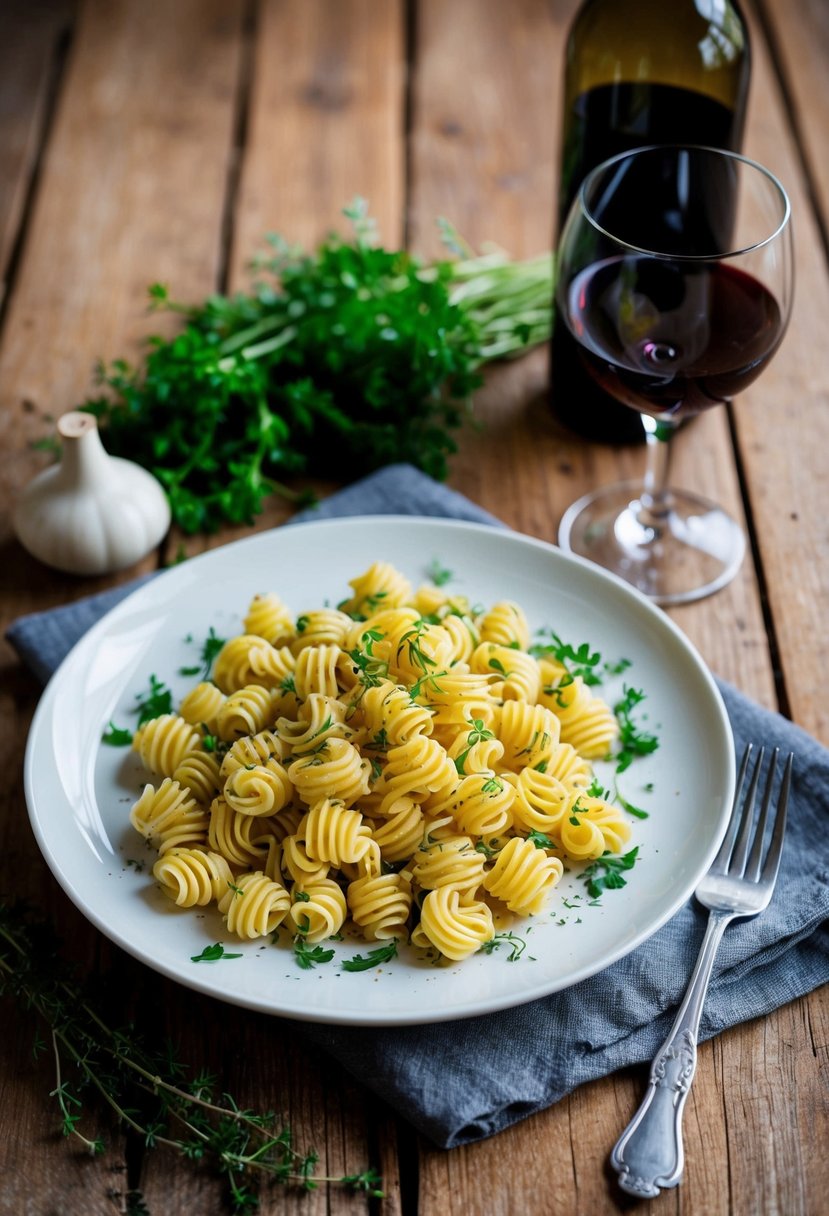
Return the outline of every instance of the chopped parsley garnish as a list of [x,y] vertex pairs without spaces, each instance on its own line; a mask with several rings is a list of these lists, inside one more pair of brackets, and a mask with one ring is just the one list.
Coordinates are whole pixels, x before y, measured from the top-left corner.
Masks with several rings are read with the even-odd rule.
[[[178,674],[189,677],[199,676],[204,680],[208,680],[212,669],[213,662],[225,644],[225,639],[219,638],[211,626],[200,651],[200,664],[192,666],[186,666],[179,668]],[[188,637],[188,641],[193,640]]]
[[427,568],[427,576],[437,588],[443,586],[453,578],[453,572],[441,565],[436,557]]
[[191,961],[196,963],[201,962],[213,962],[226,959],[233,959],[242,957],[242,953],[235,953],[226,951],[223,945],[217,942],[204,948],[199,955],[191,956]]
[[512,932],[498,933],[488,941],[482,944],[481,950],[489,955],[502,945],[509,946],[510,952],[507,958],[507,962],[516,962],[526,950],[527,944],[525,940]]
[[145,694],[137,694],[136,698],[137,704],[134,710],[138,715],[138,726],[140,727],[147,722],[163,715],[171,713],[173,708],[172,692],[153,674],[151,674],[149,691]]
[[342,970],[350,972],[359,972],[367,970],[388,961],[397,956],[397,942],[396,938],[385,945],[369,951],[365,956],[358,954],[349,959],[344,960],[341,965]]
[[420,636],[429,623],[421,619],[415,622],[410,630],[403,634],[397,650],[398,660],[404,648],[407,652],[408,661],[425,675],[429,675],[429,669],[437,667],[434,659],[424,651],[420,642]]
[[636,862],[638,854],[638,845],[623,856],[614,856],[607,853],[589,865],[581,876],[587,887],[588,894],[594,899],[598,898],[604,891],[622,888],[627,884],[623,874],[632,869]]
[[294,939],[293,950],[295,960],[300,968],[308,970],[313,968],[317,965],[330,962],[333,958],[335,953],[333,949],[327,949],[318,944],[311,946],[300,936]]
[[[149,691],[145,694],[136,694],[137,703],[132,712],[137,713],[139,728],[149,720],[171,712],[173,708],[172,692],[154,675],[150,675]],[[127,746],[132,743],[133,733],[127,729],[119,727],[110,721],[106,730],[102,735],[102,743],[112,746]]]
[[388,663],[373,656],[368,648],[364,651],[356,648],[349,651],[349,656],[354,664],[356,673],[361,684],[366,688],[379,686],[388,676]]
[[127,729],[118,727],[110,720],[107,730],[102,734],[102,743],[112,746],[127,746],[131,744],[133,736],[132,732]]
[[620,749],[613,758],[616,763],[616,772],[620,773],[626,770],[635,758],[653,753],[659,746],[659,740],[657,736],[642,730],[633,720],[632,714],[635,708],[646,698],[642,691],[625,686],[623,698],[614,706],[614,712],[620,727]]
[[527,840],[534,844],[536,848],[543,849],[554,849],[555,845],[551,838],[546,834],[533,828],[527,836]]
[[621,795],[616,787],[615,794],[615,799],[624,810],[635,817],[641,819],[645,819],[649,818],[649,812],[646,811],[632,803]]
[[499,848],[495,847],[493,842],[487,844],[482,838],[475,843],[474,850],[482,853],[488,860],[497,855]]
[[601,683],[601,678],[595,671],[601,661],[601,653],[592,651],[588,643],[583,643],[577,647],[564,642],[554,631],[542,631],[551,638],[550,642],[537,643],[530,647],[530,653],[537,657],[551,657],[565,667],[571,678],[581,677],[585,684],[594,685]]
[[475,744],[495,738],[494,734],[485,725],[482,719],[475,718],[470,720],[470,729],[467,735],[467,747],[455,760],[455,766],[459,775],[465,775],[464,765],[469,754]]

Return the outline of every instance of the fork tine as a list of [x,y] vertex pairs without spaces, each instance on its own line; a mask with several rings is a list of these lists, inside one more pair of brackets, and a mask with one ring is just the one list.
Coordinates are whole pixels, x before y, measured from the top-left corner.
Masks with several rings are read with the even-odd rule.
[[765,753],[765,748],[761,747],[755,764],[746,798],[738,837],[735,843],[734,851],[727,867],[729,873],[736,876],[741,876],[744,870],[753,820],[755,800],[760,775]]
[[753,744],[749,742],[745,747],[736,783],[729,823],[719,851],[711,867],[713,872],[725,872],[739,824],[739,809],[741,802],[741,796],[748,765],[753,749]]
[[771,841],[761,877],[764,883],[774,883],[779,866],[786,823],[788,802],[791,781],[793,762],[793,754],[789,753],[786,763],[777,802],[777,814]]
[[739,830],[732,854],[726,861],[726,873],[738,876],[745,870],[745,856],[749,850],[749,839],[751,832],[751,823],[754,818],[754,802],[757,792],[757,783],[760,779],[760,772],[766,752],[766,748],[761,748],[757,758],[743,805],[743,813],[740,817],[739,824]]
[[745,877],[751,881],[757,881],[760,875],[762,862],[762,855],[769,810],[779,754],[779,748],[775,747],[770,761],[760,814],[756,828],[751,852],[745,867]]

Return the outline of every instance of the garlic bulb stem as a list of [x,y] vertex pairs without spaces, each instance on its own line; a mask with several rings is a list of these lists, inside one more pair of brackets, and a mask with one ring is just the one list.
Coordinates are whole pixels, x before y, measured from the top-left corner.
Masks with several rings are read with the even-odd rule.
[[61,462],[55,481],[62,486],[70,487],[101,483],[100,479],[113,477],[114,467],[103,446],[94,416],[80,411],[72,411],[58,419],[57,430],[63,441]]

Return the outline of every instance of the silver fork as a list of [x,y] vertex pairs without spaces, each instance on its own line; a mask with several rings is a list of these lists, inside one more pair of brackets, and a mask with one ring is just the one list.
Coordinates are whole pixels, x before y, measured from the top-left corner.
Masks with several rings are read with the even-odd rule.
[[683,1173],[684,1155],[681,1132],[682,1113],[696,1069],[699,1022],[715,956],[725,928],[736,918],[752,918],[764,910],[770,902],[777,876],[784,833],[793,759],[791,753],[786,761],[776,802],[774,824],[765,862],[762,855],[765,832],[770,810],[779,752],[775,747],[768,771],[757,827],[752,838],[755,799],[765,752],[761,747],[743,796],[754,745],[749,743],[742,758],[730,821],[719,853],[694,893],[697,900],[710,910],[709,920],[692,978],[671,1030],[651,1065],[648,1090],[638,1110],[611,1152],[610,1163],[617,1170],[621,1189],[638,1197],[656,1198],[661,1188],[676,1187]]

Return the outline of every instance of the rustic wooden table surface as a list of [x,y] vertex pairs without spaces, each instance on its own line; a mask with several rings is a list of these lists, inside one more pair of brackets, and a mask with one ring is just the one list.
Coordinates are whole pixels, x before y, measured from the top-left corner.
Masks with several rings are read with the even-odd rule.
[[[386,244],[404,242],[427,258],[440,252],[435,217],[447,215],[474,246],[493,239],[517,257],[541,252],[551,241],[562,46],[573,0],[87,0],[5,0],[0,55],[0,573],[4,619],[72,600],[120,581],[63,577],[28,558],[12,535],[9,512],[19,491],[44,462],[28,445],[43,433],[43,414],[58,415],[88,395],[94,359],[133,352],[151,327],[143,308],[147,284],[164,279],[183,300],[246,283],[245,263],[269,230],[310,245],[341,223],[340,208],[358,193],[368,198]],[[731,411],[713,411],[678,436],[676,480],[710,494],[746,522],[752,546],[737,580],[715,597],[671,612],[714,671],[766,706],[777,707],[829,745],[828,637],[829,549],[825,491],[829,454],[829,223],[829,11],[824,0],[760,0],[750,7],[755,61],[745,150],[776,170],[790,189],[795,214],[798,278],[794,319],[778,357]],[[125,1008],[178,1035],[186,1059],[208,1063],[243,1102],[284,1108],[299,1143],[317,1145],[323,1172],[338,1175],[374,1165],[385,1178],[382,1202],[329,1190],[266,1193],[263,1212],[431,1214],[602,1213],[638,1205],[615,1194],[605,1166],[608,1149],[638,1102],[646,1071],[635,1068],[595,1083],[488,1142],[448,1152],[435,1149],[324,1057],[273,1034],[267,1017],[210,1001],[161,978],[116,950],[67,902],[40,856],[28,826],[21,779],[23,750],[39,687],[3,644],[0,890],[5,898],[29,897],[48,913],[83,969],[123,989]],[[686,1114],[687,1171],[681,1187],[655,1200],[652,1212],[813,1214],[829,1211],[829,994],[824,990],[706,1044]],[[221,1185],[162,1150],[146,1154],[100,1120],[111,1147],[93,1161],[60,1137],[49,1059],[32,1059],[32,1020],[7,1000],[0,1009],[4,1049],[0,1077],[0,1213],[99,1216],[127,1210],[208,1215],[226,1210]],[[557,430],[545,406],[546,350],[492,372],[477,402],[484,430],[465,434],[449,483],[518,529],[552,541],[563,508],[590,486],[639,471],[643,453],[587,446]],[[142,570],[170,561],[182,539],[174,534]],[[272,505],[256,526],[270,527],[284,516]],[[244,532],[228,529],[209,544],[226,543]]]

